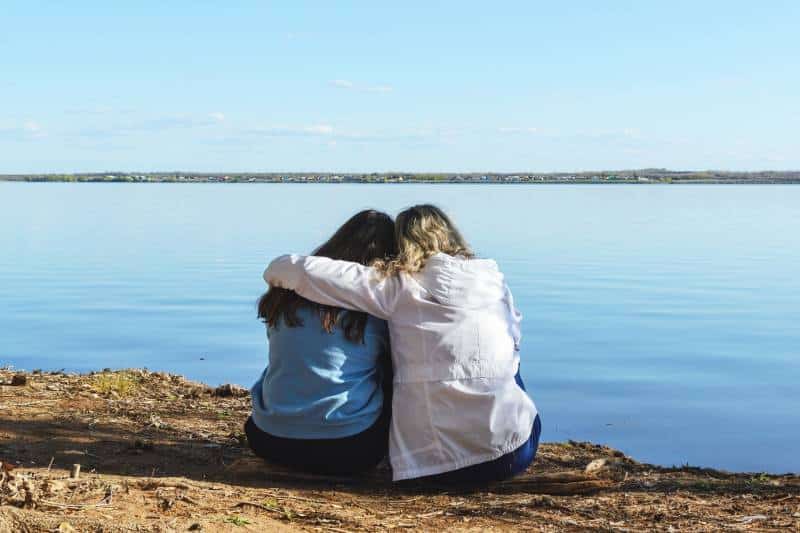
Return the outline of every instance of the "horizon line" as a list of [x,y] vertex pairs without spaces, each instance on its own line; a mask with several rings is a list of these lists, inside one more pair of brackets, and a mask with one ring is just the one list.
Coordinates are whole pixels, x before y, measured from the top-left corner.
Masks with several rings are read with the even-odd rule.
[[469,175],[480,174],[508,175],[523,174],[577,174],[627,172],[643,172],[692,173],[708,173],[712,172],[746,174],[767,173],[799,173],[800,169],[771,169],[743,170],[711,168],[703,169],[676,169],[661,167],[641,167],[635,168],[600,169],[578,170],[528,170],[506,171],[478,170],[463,171],[447,170],[437,170],[419,171],[397,170],[350,171],[336,170],[253,170],[235,171],[213,170],[183,170],[179,169],[146,171],[142,170],[120,170],[60,171],[32,172],[6,172],[0,173],[0,177],[13,176],[48,175],[84,175],[107,174],[173,174],[177,173],[191,175],[222,174],[232,175],[253,174],[353,174],[357,175],[390,174],[422,175],[429,174],[465,174]]

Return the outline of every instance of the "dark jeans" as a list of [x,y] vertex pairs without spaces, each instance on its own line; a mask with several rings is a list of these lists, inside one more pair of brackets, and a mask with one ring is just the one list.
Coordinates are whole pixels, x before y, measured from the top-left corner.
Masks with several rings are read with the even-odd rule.
[[388,409],[384,411],[380,418],[367,430],[352,436],[335,439],[295,439],[273,436],[259,429],[250,417],[247,421],[244,428],[250,446],[254,453],[265,460],[307,472],[330,475],[346,475],[362,472],[373,468],[387,455],[389,423]]
[[[541,422],[538,414],[535,419],[529,439],[518,448],[494,460],[487,462],[436,475],[419,478],[415,480],[409,480],[433,484],[478,484],[508,479],[525,471],[535,458],[538,448],[541,431]],[[521,389],[526,390],[523,382],[518,371],[514,378]]]

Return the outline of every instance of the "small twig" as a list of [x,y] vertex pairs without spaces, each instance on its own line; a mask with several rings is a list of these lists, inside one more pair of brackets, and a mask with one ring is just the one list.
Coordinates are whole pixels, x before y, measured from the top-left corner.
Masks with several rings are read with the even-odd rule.
[[287,499],[307,502],[326,505],[330,505],[336,507],[341,508],[342,506],[329,501],[324,500],[320,500],[314,499],[291,495],[275,493],[269,493],[272,498],[279,499]]
[[254,502],[246,501],[241,501],[234,505],[235,508],[243,507],[247,506],[257,508],[266,511],[271,512],[275,512],[284,513],[281,509],[276,508]]
[[180,495],[179,500],[189,503],[193,505],[199,505],[199,503],[190,497],[186,495]]
[[192,484],[180,481],[175,481],[176,478],[166,478],[162,479],[156,478],[148,478],[137,483],[138,487],[143,490],[150,490],[158,488],[170,488],[187,490],[192,489],[214,491],[223,491],[227,488],[208,485]]
[[48,474],[51,470],[52,466],[54,462],[54,456],[52,456],[48,466],[47,470]]
[[617,485],[609,481],[600,480],[590,481],[559,483],[519,483],[514,486],[514,489],[523,490],[529,493],[537,494],[556,495],[570,495],[589,494],[616,487]]
[[418,496],[406,499],[387,500],[387,503],[403,504],[404,503],[411,503],[418,500],[425,498],[425,496]]
[[[61,400],[41,400],[41,401],[22,403],[15,403],[12,405],[16,408],[23,407],[28,407],[42,404],[51,403],[55,403]],[[0,405],[0,407],[4,408],[8,407],[4,405]]]
[[519,520],[513,519],[508,518],[500,516],[493,516],[492,518],[496,520],[497,520],[511,524],[519,525]]
[[596,480],[598,478],[581,472],[568,472],[562,472],[546,473],[521,477],[497,483],[498,486],[511,486],[523,484],[542,483],[548,484],[551,483],[564,483],[590,481]]
[[155,479],[147,479],[139,482],[138,485],[140,489],[146,490],[150,490],[160,488],[172,488],[179,489],[188,490],[192,488],[189,484],[180,482],[167,482]]
[[53,502],[46,500],[40,500],[36,503],[55,507],[67,509],[78,510],[89,508],[109,507],[111,505],[108,503],[84,504],[73,504],[65,503]]
[[[354,500],[352,500],[348,502],[348,504],[354,505],[366,511],[371,514],[377,514],[376,511],[375,511],[364,505]],[[342,507],[337,505],[333,504],[337,507]]]

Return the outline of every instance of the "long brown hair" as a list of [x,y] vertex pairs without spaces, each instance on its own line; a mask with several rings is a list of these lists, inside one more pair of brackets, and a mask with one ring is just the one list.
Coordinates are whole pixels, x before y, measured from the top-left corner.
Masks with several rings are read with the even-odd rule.
[[396,257],[378,262],[375,266],[385,276],[393,275],[402,272],[412,274],[421,270],[429,258],[437,253],[472,258],[474,254],[453,222],[440,208],[430,204],[421,204],[408,208],[397,215],[395,225],[395,233],[398,249]]
[[[390,261],[396,252],[396,245],[393,219],[389,215],[375,210],[364,210],[353,216],[338,229],[331,238],[314,251],[312,255],[355,262],[368,266],[377,261]],[[303,322],[297,315],[297,310],[301,307],[311,308],[318,312],[323,329],[331,334],[343,309],[314,303],[303,298],[293,291],[272,286],[258,301],[258,317],[271,327],[279,325],[282,321],[288,327],[302,326]],[[347,310],[342,318],[341,325],[347,339],[353,342],[363,342],[367,318],[366,313]]]

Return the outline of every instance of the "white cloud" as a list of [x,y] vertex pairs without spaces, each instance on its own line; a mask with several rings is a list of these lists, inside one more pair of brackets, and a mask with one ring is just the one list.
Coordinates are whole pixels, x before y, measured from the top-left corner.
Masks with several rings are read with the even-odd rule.
[[0,122],[0,139],[14,140],[21,141],[46,137],[47,133],[39,123],[33,120],[29,120],[21,123],[15,122]]
[[334,130],[333,126],[323,123],[304,126],[281,126],[259,127],[242,131],[239,133],[248,136],[291,137],[309,137],[330,136],[334,135]]
[[305,138],[310,140],[323,141],[330,147],[356,143],[396,143],[417,145],[421,143],[427,144],[452,143],[456,137],[464,133],[459,130],[434,128],[359,130],[344,130],[327,123],[321,122],[316,124],[298,125],[275,125],[255,127],[245,129],[231,128],[221,142],[230,144],[238,142],[248,144],[259,138]]
[[521,134],[528,133],[526,134],[538,133],[540,129],[533,127],[502,127],[497,130],[501,133],[510,134]]
[[317,124],[319,125],[314,125],[304,128],[307,132],[311,134],[324,135],[329,135],[333,133],[333,127],[327,124]]
[[355,86],[353,82],[346,80],[339,79],[330,81],[330,85],[337,88],[348,89],[353,89]]
[[184,114],[157,116],[143,119],[120,119],[98,126],[87,126],[77,131],[76,136],[84,138],[100,138],[130,136],[145,134],[156,134],[165,133],[176,130],[202,128],[212,128],[225,120],[225,114],[218,112],[203,114]]
[[382,93],[387,93],[393,91],[393,87],[389,85],[361,85],[348,80],[338,79],[330,81],[330,85],[336,88],[363,92]]

